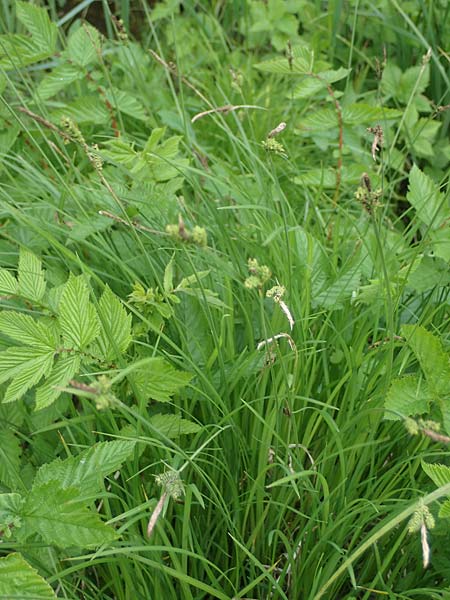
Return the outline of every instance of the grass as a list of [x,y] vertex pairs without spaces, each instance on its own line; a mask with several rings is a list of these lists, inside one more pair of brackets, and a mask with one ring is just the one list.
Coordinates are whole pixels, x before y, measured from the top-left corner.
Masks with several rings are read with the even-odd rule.
[[[402,421],[386,421],[384,403],[395,376],[418,369],[400,336],[400,325],[415,322],[438,334],[448,348],[448,286],[437,281],[427,288],[397,275],[405,267],[413,274],[416,260],[430,253],[429,231],[405,196],[413,162],[445,189],[448,176],[448,112],[433,109],[448,102],[447,56],[440,51],[448,37],[445,6],[420,2],[330,3],[326,13],[314,2],[306,2],[300,27],[316,58],[353,71],[332,86],[343,109],[356,102],[400,112],[395,118],[382,117],[386,148],[372,161],[367,116],[345,124],[340,148],[338,127],[304,130],[302,125],[317,109],[334,108],[326,89],[304,98],[295,97],[296,79],[255,69],[255,64],[282,54],[271,28],[262,28],[256,43],[248,30],[264,3],[218,2],[184,4],[183,12],[161,8],[160,20],[145,4],[120,2],[115,8],[126,24],[139,15],[139,42],[120,38],[105,2],[102,6],[110,40],[85,70],[90,73],[43,100],[35,93],[40,80],[59,62],[57,56],[31,66],[5,68],[1,115],[6,128],[18,127],[18,138],[11,144],[1,136],[1,267],[15,269],[20,246],[42,257],[50,284],[60,286],[71,272],[89,274],[92,293],[99,293],[107,283],[133,314],[134,341],[115,369],[103,369],[109,376],[147,357],[162,357],[193,376],[190,384],[163,405],[162,412],[174,412],[202,426],[199,433],[172,438],[157,430],[150,419],[161,407],[123,384],[117,388],[120,404],[101,411],[90,398],[68,395],[52,407],[33,413],[33,392],[18,403],[24,419],[12,427],[25,446],[20,465],[26,486],[34,470],[57,456],[66,457],[103,440],[138,439],[137,453],[108,479],[94,506],[122,536],[114,543],[90,550],[79,547],[62,551],[31,537],[26,543],[4,539],[3,552],[20,551],[61,597],[106,600],[148,599],[348,598],[443,599],[450,596],[446,519],[428,533],[432,551],[431,566],[423,569],[420,533],[407,533],[408,522],[423,495],[433,511],[447,490],[435,491],[420,462],[448,462],[446,446],[421,435],[410,436]],[[179,135],[179,153],[167,154],[160,145],[149,151],[158,161],[151,176],[129,172],[125,159],[107,157],[108,141],[120,138],[141,152],[152,130],[166,126],[163,140]],[[383,61],[383,44],[391,62],[403,70],[419,64],[430,46],[429,81],[422,90],[419,77],[406,98],[387,94],[375,70]],[[63,130],[55,115],[79,97],[82,101],[71,114],[88,145],[98,144],[104,167],[96,170],[82,145],[64,141],[48,124]],[[146,525],[163,491],[154,477],[169,468],[181,474],[184,497],[168,500],[149,540]],[[171,305],[163,282],[172,259],[175,284],[190,276],[196,292]],[[86,2],[66,21],[56,3],[48,3],[52,17],[61,19],[58,34],[63,49],[75,21],[95,7]],[[379,206],[364,207],[354,196],[363,172],[369,172],[373,190],[380,189]],[[151,307],[131,303],[129,295],[136,281],[163,294]],[[260,143],[283,120],[288,127],[278,138],[286,154],[266,153]],[[271,269],[266,283],[248,287],[249,258]],[[275,285],[285,286],[283,299],[296,322],[292,330],[280,304],[265,295]],[[326,182],[327,169],[335,169],[341,152],[344,172],[338,192]],[[207,245],[185,242],[182,233],[197,227],[207,230]],[[230,104],[260,108],[212,113],[191,124],[194,114]],[[418,110],[423,120],[416,126],[411,112],[420,91],[429,101],[429,112]],[[0,24],[5,30],[16,31],[13,7],[8,5]],[[90,386],[101,373],[87,370],[77,378]],[[443,153],[429,156],[425,140]],[[175,237],[167,234],[166,225],[177,225]],[[433,138],[427,125],[441,122]],[[162,58],[159,63],[149,55],[150,48]],[[163,169],[170,169],[168,178],[157,179]],[[99,209],[117,218],[99,217]],[[162,305],[172,308],[162,319]],[[441,265],[443,283],[449,269]],[[357,178],[344,171],[354,166]],[[37,306],[25,309],[39,316]]]

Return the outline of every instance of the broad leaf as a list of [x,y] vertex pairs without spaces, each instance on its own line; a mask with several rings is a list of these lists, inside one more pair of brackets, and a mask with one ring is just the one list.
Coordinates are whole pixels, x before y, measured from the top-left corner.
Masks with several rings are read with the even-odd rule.
[[422,460],[422,467],[425,472],[433,481],[437,487],[440,487],[450,483],[450,467],[441,464],[435,463],[431,464],[426,462]]
[[410,203],[415,209],[420,220],[427,225],[435,229],[439,228],[443,221],[450,217],[450,210],[445,203],[444,195],[440,193],[436,184],[415,165],[410,170],[409,181],[409,188],[407,198]]
[[106,476],[120,468],[121,464],[134,452],[135,442],[119,440],[118,441],[104,442],[95,445],[77,455],[64,460],[58,459],[43,465],[38,471],[33,483],[33,488],[41,486],[57,479],[59,487],[66,489],[74,485],[82,490],[85,497],[95,494],[103,488],[103,480]]
[[18,293],[18,283],[16,279],[8,270],[1,268],[0,271],[0,294],[9,294],[14,295]]
[[433,399],[430,395],[425,381],[414,375],[409,375],[400,379],[396,379],[392,382],[385,401],[385,409],[384,418],[388,420],[399,420],[403,417],[422,415],[428,413],[430,405]]
[[45,292],[46,285],[41,261],[32,253],[27,250],[22,248],[19,257],[18,275],[19,291],[20,295],[32,301],[40,302]]
[[33,373],[41,372],[42,376],[50,368],[53,360],[54,353],[47,348],[35,347],[11,347],[0,353],[0,383],[4,383],[5,381],[16,377],[26,371],[28,377],[33,377]]
[[40,410],[52,404],[61,394],[63,389],[76,374],[79,370],[80,366],[80,359],[79,355],[73,353],[69,353],[59,357],[56,361],[51,371],[45,381],[36,391],[36,410]]
[[22,451],[20,440],[10,429],[0,429],[0,482],[4,485],[11,489],[14,489],[20,478],[19,474],[20,458]]
[[434,393],[439,396],[449,396],[450,392],[450,363],[448,354],[444,351],[440,339],[421,326],[411,325],[404,325],[401,330],[402,334],[418,360],[429,385]]
[[34,320],[31,316],[21,313],[13,311],[4,311],[0,313],[0,332],[15,341],[31,346],[46,348],[50,350],[56,350],[58,342],[58,338],[52,328],[47,327],[40,322]]
[[93,342],[100,332],[100,328],[95,309],[89,300],[89,292],[84,277],[70,274],[69,279],[65,286],[59,305],[59,321],[63,335],[67,344],[81,350],[86,348],[89,344]]
[[60,91],[76,81],[82,79],[84,75],[83,71],[75,64],[65,62],[53,69],[53,70],[41,80],[36,90],[36,94],[40,100],[46,100],[57,94]]
[[81,67],[85,67],[90,64],[99,60],[99,53],[101,49],[100,34],[97,29],[86,23],[83,23],[76,31],[71,34],[68,40],[67,49],[65,53],[71,62]]
[[132,315],[128,314],[118,297],[117,298],[107,285],[99,301],[98,314],[101,325],[100,334],[97,341],[104,360],[110,361],[125,352],[131,341],[131,327]]
[[24,2],[16,0],[16,14],[18,19],[28,30],[31,34],[34,42],[43,50],[52,55],[56,47],[57,33],[58,33],[56,24],[52,23],[46,9],[39,7],[28,2]]
[[56,600],[57,596],[51,587],[25,559],[18,553],[12,553],[5,557],[0,558],[0,597],[6,600]]
[[182,435],[193,434],[201,430],[201,426],[191,421],[182,418],[181,416],[172,414],[157,414],[150,418],[150,425],[162,435],[171,439],[175,439]]
[[162,402],[166,402],[170,401],[172,395],[188,384],[191,378],[190,374],[182,371],[178,371],[163,359],[159,358],[155,358],[143,369],[134,372],[130,378],[142,396],[147,400],[154,400]]
[[54,358],[54,352],[52,351],[46,353],[31,361],[21,369],[19,373],[15,375],[8,387],[3,398],[3,402],[11,402],[20,398],[32,387],[40,381],[42,377],[46,377],[49,373],[52,367]]
[[80,489],[73,487],[65,489],[61,488],[58,481],[52,481],[38,487],[33,487],[25,502],[21,512],[22,526],[18,531],[24,540],[35,534],[39,535],[45,543],[57,546],[61,548],[76,547],[95,547],[113,540],[117,537],[116,532],[101,521],[99,515],[88,510],[79,499],[80,495]]

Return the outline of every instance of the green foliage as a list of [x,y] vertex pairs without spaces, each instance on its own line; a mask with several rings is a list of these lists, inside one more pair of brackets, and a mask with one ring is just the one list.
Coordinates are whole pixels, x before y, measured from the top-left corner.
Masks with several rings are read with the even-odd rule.
[[401,330],[405,340],[418,362],[425,379],[420,375],[409,375],[393,381],[385,403],[386,412],[385,419],[397,419],[402,417],[429,414],[432,408],[437,407],[440,411],[446,433],[450,433],[450,356],[443,348],[440,339],[420,326],[410,325],[404,325]]
[[272,598],[276,600],[362,597],[440,598],[450,586],[445,519],[433,523],[434,502],[444,498],[438,515],[450,515],[447,441],[450,434],[448,316],[450,299],[448,171],[450,161],[448,72],[442,51],[450,32],[446,3],[388,1],[334,3],[265,1],[129,3],[81,2],[66,11],[61,2],[6,3],[0,18],[0,426],[0,534],[7,557],[0,559],[0,596],[85,598]]
[[19,553],[12,553],[7,556],[0,558],[0,593],[3,598],[20,598],[24,600],[53,600],[57,597],[49,584],[38,574],[37,570],[30,566]]

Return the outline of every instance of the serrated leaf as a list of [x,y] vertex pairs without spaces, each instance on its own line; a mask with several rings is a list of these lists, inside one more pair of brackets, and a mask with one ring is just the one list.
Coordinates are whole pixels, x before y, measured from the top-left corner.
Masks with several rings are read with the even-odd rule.
[[18,19],[27,29],[31,34],[34,42],[43,50],[52,55],[56,47],[57,33],[58,33],[56,24],[52,23],[46,9],[39,7],[28,2],[24,2],[16,0],[16,14]]
[[101,156],[105,159],[119,164],[123,164],[126,168],[131,169],[135,163],[138,156],[138,154],[130,144],[124,142],[119,139],[113,139],[105,142],[104,146],[101,150]]
[[60,356],[56,361],[51,371],[45,381],[36,391],[36,410],[40,410],[50,405],[59,397],[62,392],[61,388],[64,388],[80,369],[80,359],[79,355],[73,353]]
[[46,285],[41,261],[31,252],[21,247],[19,258],[18,274],[19,293],[24,297],[30,299],[30,300],[39,302],[45,293]]
[[70,274],[69,279],[64,288],[59,305],[59,322],[64,338],[69,345],[73,345],[78,349],[84,349],[95,340],[100,331],[100,327],[96,312],[94,307],[89,300],[89,292],[84,277]]
[[41,378],[47,376],[52,368],[54,357],[54,351],[47,351],[47,353],[42,355],[37,359],[35,359],[21,369],[19,373],[13,377],[8,387],[3,398],[3,403],[11,402],[20,398],[32,387],[39,382]]
[[158,414],[151,417],[149,421],[150,425],[158,431],[162,435],[171,439],[175,439],[182,435],[193,434],[201,430],[201,427],[197,424],[191,421],[182,418],[181,416],[172,414]]
[[6,600],[56,600],[57,596],[51,587],[25,559],[18,553],[12,553],[5,557],[0,558],[0,597]]
[[48,348],[32,347],[16,347],[14,346],[0,353],[0,383],[3,383],[9,379],[15,377],[26,370],[38,369],[41,364],[47,360],[49,356],[53,357],[53,352],[49,352]]
[[438,516],[441,518],[450,518],[450,500],[445,500],[442,504],[439,511]]
[[133,453],[136,441],[117,440],[115,441],[98,443],[77,455],[64,460],[57,459],[40,467],[33,482],[33,488],[42,486],[56,479],[60,487],[65,489],[74,486],[82,490],[85,497],[95,494],[103,488],[103,480],[106,476],[120,468],[123,462]]
[[168,363],[163,358],[156,358],[147,365],[145,369],[138,370],[132,374],[131,378],[133,383],[137,388],[140,394],[147,400],[154,400],[162,402],[169,402],[172,396],[183,387],[188,384],[192,377],[189,373],[177,370]]
[[304,118],[298,126],[299,130],[319,130],[321,131],[338,127],[338,119],[336,111],[330,108],[323,108],[325,109],[320,109],[305,116]]
[[433,252],[435,256],[441,258],[448,263],[450,262],[450,238],[449,231],[448,227],[442,227],[430,232],[429,237],[430,241],[432,245]]
[[342,117],[345,124],[352,125],[376,123],[378,121],[397,120],[404,114],[399,110],[369,105],[362,103],[357,103],[342,107]]
[[0,271],[0,294],[9,294],[14,295],[18,293],[18,283],[16,279],[8,270],[1,268]]
[[0,35],[0,67],[7,69],[11,69],[18,68],[29,65],[49,57],[54,53],[48,48],[42,48],[36,40],[32,39],[28,36],[15,34]]
[[84,73],[77,65],[65,62],[58,66],[43,78],[36,89],[36,94],[41,101],[46,100],[57,94],[60,91],[76,81],[80,80],[84,77]]
[[98,309],[98,314],[101,325],[100,334],[97,340],[99,347],[104,359],[108,361],[112,360],[126,351],[132,339],[131,334],[132,315],[128,314],[118,297],[107,286],[100,299]]
[[439,338],[426,330],[424,327],[415,325],[404,325],[401,329],[402,334],[418,360],[428,383],[434,394],[445,397],[449,395],[450,389],[450,365],[449,356],[444,350],[441,342]]
[[52,328],[48,328],[40,322],[34,320],[31,316],[14,311],[4,311],[0,313],[0,332],[15,341],[31,346],[37,346],[43,348],[47,348],[55,351],[58,343],[58,338]]
[[53,110],[50,114],[51,120],[59,125],[62,119],[67,117],[79,124],[93,122],[97,124],[106,124],[110,122],[111,116],[104,101],[95,96],[80,96],[75,100],[66,104],[60,108]]
[[317,306],[321,306],[328,309],[335,309],[342,308],[343,302],[350,299],[353,292],[357,290],[360,284],[361,274],[360,269],[354,269],[342,275],[331,285],[324,291],[318,294],[314,294],[313,303]]
[[409,375],[400,379],[396,379],[392,382],[385,401],[385,409],[384,418],[387,420],[399,420],[403,417],[426,414],[429,410],[429,406],[432,401],[426,382],[415,375]]
[[427,225],[437,229],[450,214],[448,207],[446,207],[443,194],[440,193],[436,184],[414,164],[409,175],[409,187],[407,195],[407,199],[415,209],[420,220]]
[[20,440],[14,433],[14,432],[8,429],[0,429],[0,436],[1,441],[0,446],[0,482],[11,489],[15,489],[20,480],[19,472],[20,458],[22,452]]
[[450,467],[437,463],[428,463],[422,460],[422,467],[426,474],[430,477],[437,487],[440,487],[450,482]]
[[117,536],[114,530],[102,522],[99,515],[88,510],[79,499],[81,492],[77,487],[62,489],[57,481],[52,481],[38,487],[33,487],[26,500],[21,513],[22,526],[19,531],[26,539],[34,534],[40,536],[46,543],[62,548],[75,547],[94,547],[113,541]]
[[140,101],[128,92],[114,88],[113,90],[108,90],[106,94],[106,98],[115,109],[139,120],[146,121],[148,120],[148,116],[144,107]]
[[83,23],[78,29],[69,36],[66,53],[71,62],[81,67],[85,67],[90,64],[99,60],[99,52],[101,48],[101,43],[100,32],[88,23]]
[[314,56],[311,50],[306,47],[298,47],[293,49],[293,58],[290,63],[287,57],[271,59],[254,65],[257,69],[263,72],[293,75],[303,75],[312,72],[314,63]]

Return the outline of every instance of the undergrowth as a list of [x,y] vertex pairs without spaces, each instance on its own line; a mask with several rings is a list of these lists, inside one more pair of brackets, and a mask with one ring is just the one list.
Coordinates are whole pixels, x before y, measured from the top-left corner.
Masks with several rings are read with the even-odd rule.
[[2,598],[183,599],[450,598],[450,556],[447,542],[450,512],[450,363],[449,359],[450,205],[448,200],[450,87],[445,43],[450,37],[447,2],[332,2],[325,13],[318,2],[247,1],[116,3],[112,15],[108,3],[81,2],[63,12],[58,1],[3,3],[0,43],[0,395],[0,534],[0,594]]

